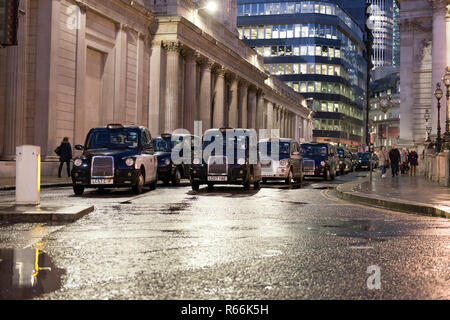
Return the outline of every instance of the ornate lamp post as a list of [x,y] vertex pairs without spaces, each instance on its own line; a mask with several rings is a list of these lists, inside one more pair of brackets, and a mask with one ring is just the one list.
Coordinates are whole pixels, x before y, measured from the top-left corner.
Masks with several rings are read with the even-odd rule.
[[432,127],[429,121],[431,118],[431,114],[429,110],[427,109],[425,112],[424,118],[426,122],[426,126],[427,138],[426,143],[430,143],[431,142],[430,135],[432,131]]
[[439,153],[441,152],[442,142],[441,134],[440,115],[440,107],[441,109],[440,100],[442,99],[443,95],[443,91],[441,88],[441,84],[439,83],[437,83],[437,87],[434,93],[435,96],[438,101],[437,108],[438,106],[438,122],[437,131],[436,148],[436,152]]
[[444,84],[446,87],[446,130],[444,134],[444,140],[446,149],[450,149],[450,67],[446,67],[446,72],[442,80]]

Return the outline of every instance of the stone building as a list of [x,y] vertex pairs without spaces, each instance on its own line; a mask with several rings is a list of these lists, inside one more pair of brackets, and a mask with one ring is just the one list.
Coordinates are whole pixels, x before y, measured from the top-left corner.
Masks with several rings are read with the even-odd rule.
[[[437,101],[434,96],[434,91],[436,87],[436,83],[440,82],[445,72],[445,68],[450,65],[450,14],[448,7],[450,0],[397,0],[400,10],[400,17],[399,22],[401,41],[401,91],[400,95],[401,101],[400,111],[401,115],[400,126],[400,135],[401,143],[405,145],[422,144],[426,139],[426,124],[424,116],[427,109],[432,113],[433,131],[432,136],[436,137],[437,123]],[[441,102],[441,127],[445,128],[446,111],[444,98]]]
[[303,97],[267,74],[257,53],[238,39],[236,27],[236,5],[234,0],[223,0],[216,15],[212,15],[203,10],[204,3],[195,3],[188,0],[149,1],[145,0],[20,0],[19,46],[0,49],[0,161],[0,176],[14,175],[15,146],[26,144],[41,146],[44,174],[54,173],[55,149],[63,137],[69,137],[72,144],[83,144],[85,136],[91,127],[115,123],[144,125],[149,127],[153,136],[180,128],[194,131],[194,120],[203,121],[203,129],[226,126],[255,128],[280,129],[280,136],[309,140],[313,137],[311,114]]

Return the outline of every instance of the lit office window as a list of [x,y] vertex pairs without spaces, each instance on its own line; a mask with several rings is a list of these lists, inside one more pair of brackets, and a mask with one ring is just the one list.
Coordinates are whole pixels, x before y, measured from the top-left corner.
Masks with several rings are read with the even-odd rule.
[[307,86],[306,82],[301,82],[300,85],[300,92],[305,93],[307,92]]
[[308,82],[308,92],[313,93],[314,91],[314,82]]
[[297,63],[293,65],[293,74],[299,74],[299,63],[298,65]]
[[279,46],[278,49],[278,56],[284,56],[285,54],[285,47],[283,46]]
[[286,37],[289,38],[293,38],[294,36],[294,25],[290,24],[292,25],[288,25],[287,28],[287,32]]
[[271,25],[267,25],[265,28],[265,39],[271,39],[271,31],[272,33],[271,29],[272,27]]
[[250,39],[250,28],[247,26],[245,26],[244,29],[244,38],[242,39]]
[[277,46],[271,46],[271,56],[273,57],[278,56],[278,50]]
[[315,46],[308,46],[308,55],[310,56],[314,56],[315,54]]
[[291,2],[290,1],[287,5],[287,13],[289,14],[293,14],[295,10],[295,3]]
[[316,80],[315,85],[315,92],[319,92],[320,93],[322,89],[321,82],[317,82]]
[[286,14],[287,12],[287,4],[288,3],[284,2],[280,4],[280,14]]
[[299,24],[295,24],[294,29],[294,37],[296,38],[300,38],[301,34],[301,25]]
[[257,27],[255,26],[251,26],[251,39],[253,40],[257,39]]
[[300,46],[300,55],[302,56],[306,56],[308,51],[308,47],[306,46]]
[[280,3],[273,3],[273,9],[272,14],[279,14],[280,12]]
[[285,55],[288,56],[292,56],[292,46],[286,46],[286,48]]
[[290,64],[286,64],[285,74],[288,75],[292,74],[292,65]]
[[293,49],[293,54],[294,56],[298,56],[300,55],[300,51],[299,47],[295,46]]
[[305,38],[309,36],[309,30],[308,25],[302,25],[301,30],[301,37]]
[[297,92],[299,92],[299,83],[297,82],[293,82],[293,90]]
[[266,46],[265,48],[264,46],[264,56],[267,57],[271,56],[271,47]]
[[264,29],[264,25],[260,25],[259,27],[258,25],[258,39],[264,39],[265,33]]
[[315,73],[314,68],[314,64],[312,63],[308,63],[307,66],[308,70],[307,71],[308,74],[313,74]]
[[270,15],[272,14],[272,10],[273,4],[271,3],[267,3],[265,6],[265,13],[266,15]]
[[272,28],[272,38],[274,39],[278,39],[279,37],[279,27],[278,25],[274,25]]
[[282,39],[286,38],[286,25],[281,25],[280,28],[280,36],[278,36]]
[[303,74],[307,74],[307,65],[306,63],[302,63],[301,65],[300,63],[300,73]]

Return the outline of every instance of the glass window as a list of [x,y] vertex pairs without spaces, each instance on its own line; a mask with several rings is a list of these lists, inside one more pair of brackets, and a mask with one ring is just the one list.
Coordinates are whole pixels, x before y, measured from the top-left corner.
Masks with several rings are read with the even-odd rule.
[[295,56],[299,56],[300,54],[300,52],[299,47],[295,46],[293,49],[293,55]]
[[308,92],[314,92],[314,82],[308,82]]
[[315,54],[315,46],[308,46],[308,55],[310,56],[314,56]]
[[271,3],[266,3],[265,6],[265,14],[267,15],[271,15],[272,13],[272,8],[273,4]]
[[328,75],[333,75],[334,73],[334,65],[328,65]]
[[244,9],[244,5],[239,5],[238,8],[237,15],[239,16],[243,16]]
[[286,2],[282,2],[280,5],[280,14],[286,14],[287,12],[287,4]]
[[316,25],[311,25],[313,24],[309,25],[309,37],[317,37],[317,32],[318,34],[317,27]]
[[295,3],[291,2],[290,1],[287,5],[287,13],[289,14],[293,14],[295,10]]
[[315,55],[317,56],[321,56],[322,54],[322,47],[319,45],[316,46]]
[[279,46],[278,49],[278,56],[284,56],[285,54],[285,47],[283,46]]
[[288,56],[292,56],[292,46],[286,46],[286,48],[285,55]]
[[250,14],[250,5],[244,5],[244,14],[245,16],[249,16]]
[[266,27],[265,25],[265,39],[271,39],[271,30],[272,26],[271,25],[267,25]]
[[263,55],[263,47],[256,47],[256,50],[259,55]]
[[306,73],[310,74],[314,74],[314,63],[309,63],[307,64],[308,68],[308,72]]
[[271,56],[271,47],[267,47],[269,46],[265,47],[264,48],[264,56],[267,57]]
[[323,75],[327,75],[327,71],[328,69],[327,65],[323,64],[322,67],[321,74]]
[[260,25],[259,27],[258,25],[258,39],[264,39],[265,34],[264,29],[264,25]]
[[333,103],[331,102],[327,102],[328,110],[328,112],[333,112],[334,111],[333,107]]
[[292,87],[294,91],[299,92],[299,83],[297,82],[293,82],[293,86]]
[[301,30],[301,37],[304,37],[305,38],[309,36],[308,33],[309,35],[309,29],[308,25],[302,25]]
[[340,48],[335,48],[335,53],[334,51],[335,55],[336,58],[340,58],[341,57],[340,52]]
[[277,46],[271,46],[271,56],[274,57],[278,55],[278,51]]
[[298,65],[297,63],[293,65],[293,74],[299,74],[299,63]]
[[334,75],[339,76],[341,75],[341,71],[340,73],[341,67],[339,66],[335,66],[334,71]]
[[301,46],[300,49],[300,55],[302,56],[306,56],[307,54],[308,47],[306,46]]
[[327,120],[326,119],[322,119],[321,122],[321,130],[328,130],[327,124]]
[[286,25],[281,25],[280,28],[280,38],[286,38]]
[[277,73],[277,66],[276,64],[272,64],[270,69],[270,73],[273,75],[276,75]]
[[294,28],[295,30],[295,32],[294,37],[296,38],[300,38],[301,34],[301,25],[299,24],[295,24]]
[[316,119],[315,122],[315,129],[317,130],[321,130],[321,121],[318,119]]
[[251,4],[251,15],[257,15],[258,11],[257,4]]
[[319,13],[320,11],[320,5],[318,4],[314,4],[314,13]]
[[327,83],[323,83],[322,86],[322,93],[327,93],[328,84]]
[[307,92],[307,86],[306,82],[301,82],[300,85],[300,92],[304,93]]
[[333,87],[334,89],[333,83],[328,83],[328,93],[333,93]]
[[292,74],[292,65],[290,64],[286,64],[286,67],[285,74],[288,75]]
[[273,12],[274,16],[275,14],[279,14],[280,12],[280,3],[273,3]]
[[316,64],[315,67],[315,74],[321,74],[321,64]]
[[323,46],[322,49],[322,56],[327,57],[328,55],[328,48],[327,46]]
[[317,82],[316,80],[315,85],[315,92],[321,92],[321,87],[322,89],[321,82]]
[[278,39],[279,37],[279,27],[278,25],[274,25],[272,28],[272,38],[274,39]]
[[300,13],[301,11],[301,4],[300,3],[296,3],[295,6],[295,13]]
[[244,38],[242,39],[250,39],[250,28],[247,26],[245,26],[244,29]]
[[279,64],[278,66],[278,70],[277,75],[284,75],[285,73],[285,65],[283,64]]
[[323,3],[320,7],[320,13],[322,14],[326,14],[326,7]]
[[322,101],[321,104],[321,111],[326,112],[327,112],[327,103]]
[[329,47],[328,50],[328,55],[330,58],[334,58],[334,49],[333,47]]
[[306,63],[302,63],[301,65],[300,63],[300,73],[303,74],[307,74],[307,65]]
[[265,9],[265,5],[264,3],[260,3],[258,9],[258,14],[260,15],[264,15]]
[[241,27],[236,28],[238,29],[239,37],[239,39],[243,39],[243,28]]
[[332,131],[334,128],[333,124],[333,120],[329,119],[328,120],[328,130]]
[[287,25],[287,32],[286,37],[289,38],[294,38],[294,25]]
[[251,39],[255,40],[256,38],[257,40],[257,27],[255,26],[251,26]]

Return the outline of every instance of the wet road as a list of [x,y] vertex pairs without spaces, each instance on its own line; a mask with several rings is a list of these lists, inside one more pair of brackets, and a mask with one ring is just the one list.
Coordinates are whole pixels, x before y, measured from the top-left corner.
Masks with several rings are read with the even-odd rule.
[[[238,187],[218,187],[210,193],[204,187],[196,194],[187,186],[177,188],[163,187],[136,197],[127,191],[113,191],[102,194],[90,191],[82,198],[74,197],[68,188],[43,190],[42,201],[56,201],[62,204],[95,204],[95,212],[72,224],[62,225],[32,224],[0,225],[1,282],[18,275],[16,261],[24,259],[22,274],[29,274],[40,268],[33,281],[41,286],[32,293],[21,293],[20,298],[53,299],[450,299],[450,224],[448,220],[397,213],[344,202],[334,197],[332,187],[355,178],[355,174],[338,178],[336,182],[309,181],[302,189],[273,185],[265,186],[259,191],[244,191]],[[372,272],[367,273],[369,266],[379,271],[380,289],[369,289],[368,284],[377,284]],[[0,202],[12,200],[13,193],[0,193]],[[0,295],[6,296],[16,289],[6,289]]]

